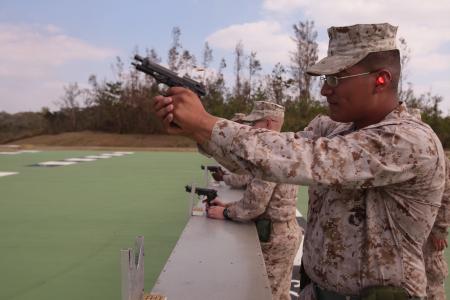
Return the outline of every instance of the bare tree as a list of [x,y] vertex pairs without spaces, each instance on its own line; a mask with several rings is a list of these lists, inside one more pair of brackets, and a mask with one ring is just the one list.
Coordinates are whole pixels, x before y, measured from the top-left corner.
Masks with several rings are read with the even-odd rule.
[[170,49],[169,48],[168,59],[168,65],[171,70],[176,71],[178,70],[178,65],[180,54],[180,52],[182,48],[180,41],[181,31],[179,27],[174,27],[172,31],[172,45]]
[[268,93],[274,101],[278,104],[282,104],[283,100],[285,97],[285,91],[288,86],[288,84],[285,79],[286,73],[287,73],[285,67],[281,63],[277,63],[272,70],[271,75],[268,76]]
[[149,49],[151,50],[147,49],[146,50],[146,54],[150,61],[157,63],[161,63],[162,60],[160,56],[159,56],[154,48]]
[[196,64],[196,57],[187,50],[183,50],[182,54],[179,59],[178,66],[178,71],[182,71],[186,74],[192,73],[191,72],[193,68],[194,68]]
[[253,84],[252,86],[252,81],[255,75],[257,75],[258,72],[262,70],[261,64],[259,60],[256,57],[256,52],[254,51],[253,50],[248,58],[248,63],[249,77],[248,82],[249,96],[251,96],[252,90]]
[[244,53],[244,46],[241,40],[236,44],[235,51],[235,62],[234,66],[235,76],[235,95],[239,97],[242,93],[242,84],[243,86],[241,75],[242,72],[244,67],[244,58],[245,60]]
[[296,83],[296,87],[298,94],[298,98],[306,100],[310,99],[311,93],[312,82],[314,79],[306,73],[307,68],[315,63],[318,58],[318,45],[316,41],[317,37],[317,32],[314,28],[314,21],[302,22],[300,21],[298,25],[297,24],[293,24],[294,34],[292,38],[296,46],[295,51],[291,53],[291,65],[290,67],[293,78]]
[[70,83],[66,86],[64,86],[64,94],[57,103],[59,106],[61,111],[66,113],[70,119],[71,129],[69,130],[77,130],[77,113],[80,107],[79,98],[83,95],[83,91],[79,88],[78,83],[74,83]]
[[210,47],[208,42],[205,42],[203,53],[202,66],[204,69],[208,68],[210,64],[213,60],[213,57],[212,50]]
[[399,38],[400,58],[401,68],[401,72],[399,80],[398,93],[399,99],[402,101],[406,101],[411,95],[411,86],[409,83],[407,88],[405,90],[405,84],[408,82],[406,81],[408,76],[407,71],[407,67],[409,63],[411,55],[411,50],[408,45],[405,38],[401,37]]

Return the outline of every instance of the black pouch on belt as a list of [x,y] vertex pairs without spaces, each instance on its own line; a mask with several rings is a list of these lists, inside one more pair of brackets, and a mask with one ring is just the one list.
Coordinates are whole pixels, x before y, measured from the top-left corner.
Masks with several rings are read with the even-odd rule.
[[259,239],[260,242],[268,242],[270,238],[271,228],[271,220],[267,219],[259,219],[255,221]]

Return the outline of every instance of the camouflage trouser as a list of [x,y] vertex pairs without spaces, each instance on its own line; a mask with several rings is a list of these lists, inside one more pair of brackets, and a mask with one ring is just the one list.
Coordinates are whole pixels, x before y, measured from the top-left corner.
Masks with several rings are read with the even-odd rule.
[[299,295],[299,300],[316,300],[316,296],[315,294],[314,287],[313,283],[311,283],[307,285],[303,288]]
[[285,222],[278,222],[272,223],[271,235],[269,241],[265,243],[261,242],[261,246],[270,283],[272,292],[273,300],[290,300],[290,290],[293,265],[294,259],[299,248],[302,232],[295,218],[293,220]]
[[444,255],[444,251],[436,251],[433,246],[430,238],[429,237],[423,248],[423,253],[424,259],[427,278],[427,300],[446,300],[444,285],[444,281],[448,274],[448,267]]

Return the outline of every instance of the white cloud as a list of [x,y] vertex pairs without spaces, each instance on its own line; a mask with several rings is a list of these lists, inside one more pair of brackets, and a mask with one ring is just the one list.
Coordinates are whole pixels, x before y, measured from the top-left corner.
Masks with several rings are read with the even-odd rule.
[[39,77],[48,73],[52,69],[73,61],[85,60],[94,61],[107,59],[113,57],[117,51],[112,49],[102,48],[91,45],[79,39],[64,34],[61,29],[52,25],[40,26],[0,24],[0,76]]
[[[342,26],[360,23],[381,23],[388,22],[399,27],[397,36],[405,38],[411,51],[411,60],[408,68],[413,78],[423,78],[423,76],[413,76],[427,74],[427,82],[422,81],[412,82],[418,93],[431,89],[434,93],[444,96],[443,108],[450,107],[450,56],[449,52],[450,38],[450,1],[444,0],[423,1],[419,0],[379,0],[375,1],[361,0],[322,0],[318,1],[308,0],[264,0],[262,6],[266,16],[273,19],[286,19],[300,15],[305,19],[314,20],[319,32],[325,32],[326,28],[332,26]],[[327,46],[325,41],[319,41],[319,59],[326,54],[325,50]],[[433,82],[437,77],[443,80],[440,84]],[[443,79],[442,74],[447,74]],[[445,113],[449,109],[443,109]]]
[[265,10],[280,13],[291,13],[309,4],[312,1],[304,0],[265,0],[263,3],[263,7]]
[[[62,29],[50,24],[46,25],[22,25],[0,24],[0,111],[15,112],[25,110],[38,110],[43,106],[58,100],[61,95],[64,86],[70,81],[86,80],[87,76],[96,71],[93,69],[80,71],[80,64],[88,62],[92,64],[105,63],[119,53],[114,49],[98,47],[82,40],[65,34]],[[83,73],[83,78],[79,78],[80,73]],[[77,70],[73,70],[74,63]],[[64,73],[64,80],[60,77]]]
[[263,7],[267,12],[282,13],[289,15],[294,15],[301,11],[308,18],[315,21],[316,25],[324,29],[331,26],[342,25],[349,25],[357,23],[376,23],[389,22],[394,25],[399,25],[399,29],[398,36],[402,36],[406,38],[408,43],[418,56],[435,50],[450,40],[450,1],[446,0],[436,0],[427,2],[416,0],[405,1],[397,0],[380,0],[376,1],[358,0],[324,0],[318,1],[296,0],[264,0]]
[[429,71],[436,72],[441,71],[450,70],[450,54],[430,53],[432,54],[414,57],[412,57],[409,66],[412,72],[416,73],[431,72]]
[[262,21],[258,22],[233,25],[218,31],[207,37],[208,42],[214,47],[215,47],[225,50],[233,51],[236,45],[239,41],[243,42],[246,52],[255,51],[257,52],[257,57],[265,64],[275,64],[279,62],[285,63],[289,61],[289,57],[287,54],[294,49],[294,44],[288,33],[284,32],[281,26],[278,22],[270,21]]

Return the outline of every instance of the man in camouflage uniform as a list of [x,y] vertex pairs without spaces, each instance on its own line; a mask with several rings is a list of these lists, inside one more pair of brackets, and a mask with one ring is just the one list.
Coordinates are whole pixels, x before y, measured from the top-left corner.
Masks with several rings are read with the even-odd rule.
[[[445,184],[445,155],[439,140],[430,127],[408,113],[404,104],[399,102],[397,90],[400,73],[400,56],[395,44],[396,26],[385,24],[361,24],[344,27],[330,27],[328,33],[330,38],[328,56],[309,68],[308,73],[312,75],[323,75],[324,81],[321,92],[329,104],[329,117],[316,117],[304,131],[297,133],[278,133],[237,124],[208,114],[195,94],[183,88],[171,88],[167,97],[155,96],[155,111],[162,120],[168,132],[173,134],[182,133],[196,140],[201,148],[233,172],[247,172],[258,178],[278,182],[309,185],[309,207],[303,252],[304,267],[312,282],[301,293],[302,299],[394,299],[424,299],[427,283],[422,248],[431,230],[440,206]],[[175,122],[179,127],[172,127],[170,122]]]
[[[228,171],[224,171],[223,168],[218,168],[217,171],[211,173],[212,177],[217,181],[223,181],[229,186],[236,189],[245,189],[248,183],[252,178],[252,176],[245,174],[243,175],[232,173]],[[244,113],[235,113],[230,120],[241,124],[245,115]]]
[[444,283],[445,279],[448,275],[448,266],[444,255],[444,251],[448,246],[447,242],[448,230],[450,226],[450,161],[446,158],[446,166],[447,178],[446,185],[442,199],[441,207],[439,209],[436,219],[429,236],[423,248],[423,253],[425,262],[425,266],[427,278],[427,300],[446,300]]
[[250,180],[253,178],[251,175],[245,174],[237,174],[226,171],[225,171],[221,168],[216,171],[211,173],[212,177],[217,181],[223,181],[229,186],[236,189],[245,189]]
[[[213,206],[208,209],[208,217],[219,219],[229,219],[234,221],[245,222],[254,220],[257,226],[262,250],[274,300],[291,300],[290,291],[293,263],[300,244],[302,233],[296,219],[296,205],[298,186],[289,184],[278,184],[261,180],[262,179],[251,178],[247,185],[242,199],[225,205],[219,199],[212,201]],[[271,102],[257,101],[251,113],[241,120],[253,123],[253,128],[264,128],[280,132],[284,119],[284,107]]]
[[[445,261],[444,251],[448,246],[447,242],[448,228],[450,225],[450,162],[448,158],[446,158],[446,182],[441,204],[430,234],[423,248],[423,252],[427,281],[427,300],[446,300],[444,282],[445,279],[448,275],[448,268],[446,260]],[[421,120],[421,113],[420,109],[414,108],[407,108],[410,114]]]

